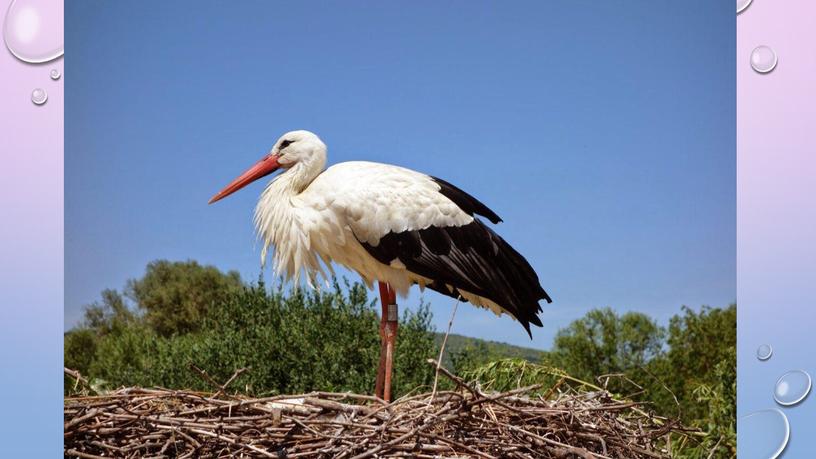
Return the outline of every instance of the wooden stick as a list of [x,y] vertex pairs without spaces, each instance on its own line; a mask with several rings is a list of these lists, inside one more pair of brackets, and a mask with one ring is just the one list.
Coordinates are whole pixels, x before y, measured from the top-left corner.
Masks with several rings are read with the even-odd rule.
[[456,313],[460,298],[458,298],[454,305],[449,321],[446,332],[440,347],[440,350],[437,362],[431,398],[429,400],[429,406],[436,393],[439,374],[441,364],[444,354],[445,347],[447,342]]

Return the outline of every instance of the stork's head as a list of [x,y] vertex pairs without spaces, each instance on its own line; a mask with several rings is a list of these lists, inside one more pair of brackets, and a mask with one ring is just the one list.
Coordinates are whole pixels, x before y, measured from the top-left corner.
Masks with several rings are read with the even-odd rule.
[[298,169],[303,175],[313,175],[309,180],[321,172],[326,163],[326,146],[315,133],[304,130],[298,130],[289,132],[280,137],[271,150],[259,161],[234,180],[218,193],[210,199],[209,204],[213,203],[237,191],[251,183],[274,172],[279,169]]
[[288,168],[298,163],[306,162],[311,163],[316,161],[322,163],[321,166],[325,164],[326,146],[317,135],[309,131],[303,130],[299,130],[289,132],[280,137],[272,149],[269,153],[271,155],[277,155],[279,165],[283,168]]

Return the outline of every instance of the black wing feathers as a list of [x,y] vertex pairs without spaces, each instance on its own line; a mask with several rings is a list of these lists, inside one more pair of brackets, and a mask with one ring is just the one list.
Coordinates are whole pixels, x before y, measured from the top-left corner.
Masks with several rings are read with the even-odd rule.
[[[410,271],[432,280],[428,288],[458,299],[458,293],[449,289],[449,285],[489,299],[499,305],[518,320],[530,335],[530,324],[541,326],[541,322],[537,315],[542,310],[537,302],[541,299],[551,302],[550,298],[540,285],[538,277],[525,258],[493,231],[475,217],[472,222],[464,226],[434,227],[388,234],[382,237],[376,246],[360,241],[364,248],[381,263],[389,264],[397,258]],[[457,188],[448,186],[469,199],[468,208],[479,214],[498,219],[489,209]]]
[[501,218],[485,205],[475,198],[457,187],[444,180],[431,176],[430,178],[441,187],[440,193],[455,203],[458,207],[471,216],[475,214],[481,215],[485,217],[494,224],[502,222]]

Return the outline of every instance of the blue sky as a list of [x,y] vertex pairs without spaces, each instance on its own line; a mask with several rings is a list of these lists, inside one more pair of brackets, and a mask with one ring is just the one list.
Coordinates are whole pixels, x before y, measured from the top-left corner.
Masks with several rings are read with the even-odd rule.
[[[102,288],[120,288],[154,259],[192,260],[240,271],[245,279],[257,279],[260,262],[250,217],[263,184],[254,184],[219,204],[207,207],[208,198],[262,155],[284,131],[307,128],[319,134],[329,146],[329,163],[362,159],[402,165],[446,179],[481,199],[505,220],[495,229],[529,259],[555,303],[544,307],[544,329],[535,329],[532,343],[518,323],[472,307],[459,307],[453,332],[547,349],[556,331],[595,307],[643,311],[664,322],[684,304],[723,306],[735,300],[735,23],[733,4],[705,0],[681,2],[608,2],[567,0],[554,2],[321,2],[196,2],[71,2],[66,4],[65,127],[65,328],[80,320],[82,305],[95,300]],[[444,329],[453,300],[428,292],[438,329]],[[420,301],[417,291],[401,305],[410,307]]]

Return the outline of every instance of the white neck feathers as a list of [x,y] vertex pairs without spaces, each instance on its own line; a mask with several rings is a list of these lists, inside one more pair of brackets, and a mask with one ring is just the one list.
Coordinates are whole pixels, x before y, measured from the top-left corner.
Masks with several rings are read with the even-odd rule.
[[326,161],[304,161],[296,164],[280,175],[272,180],[263,192],[255,209],[255,224],[258,235],[263,243],[261,258],[263,266],[265,263],[269,247],[274,246],[273,265],[276,276],[282,276],[297,283],[302,272],[306,271],[310,285],[315,285],[314,273],[325,275],[315,255],[310,249],[310,235],[305,227],[301,213],[305,211],[295,204],[296,199],[321,172]]

